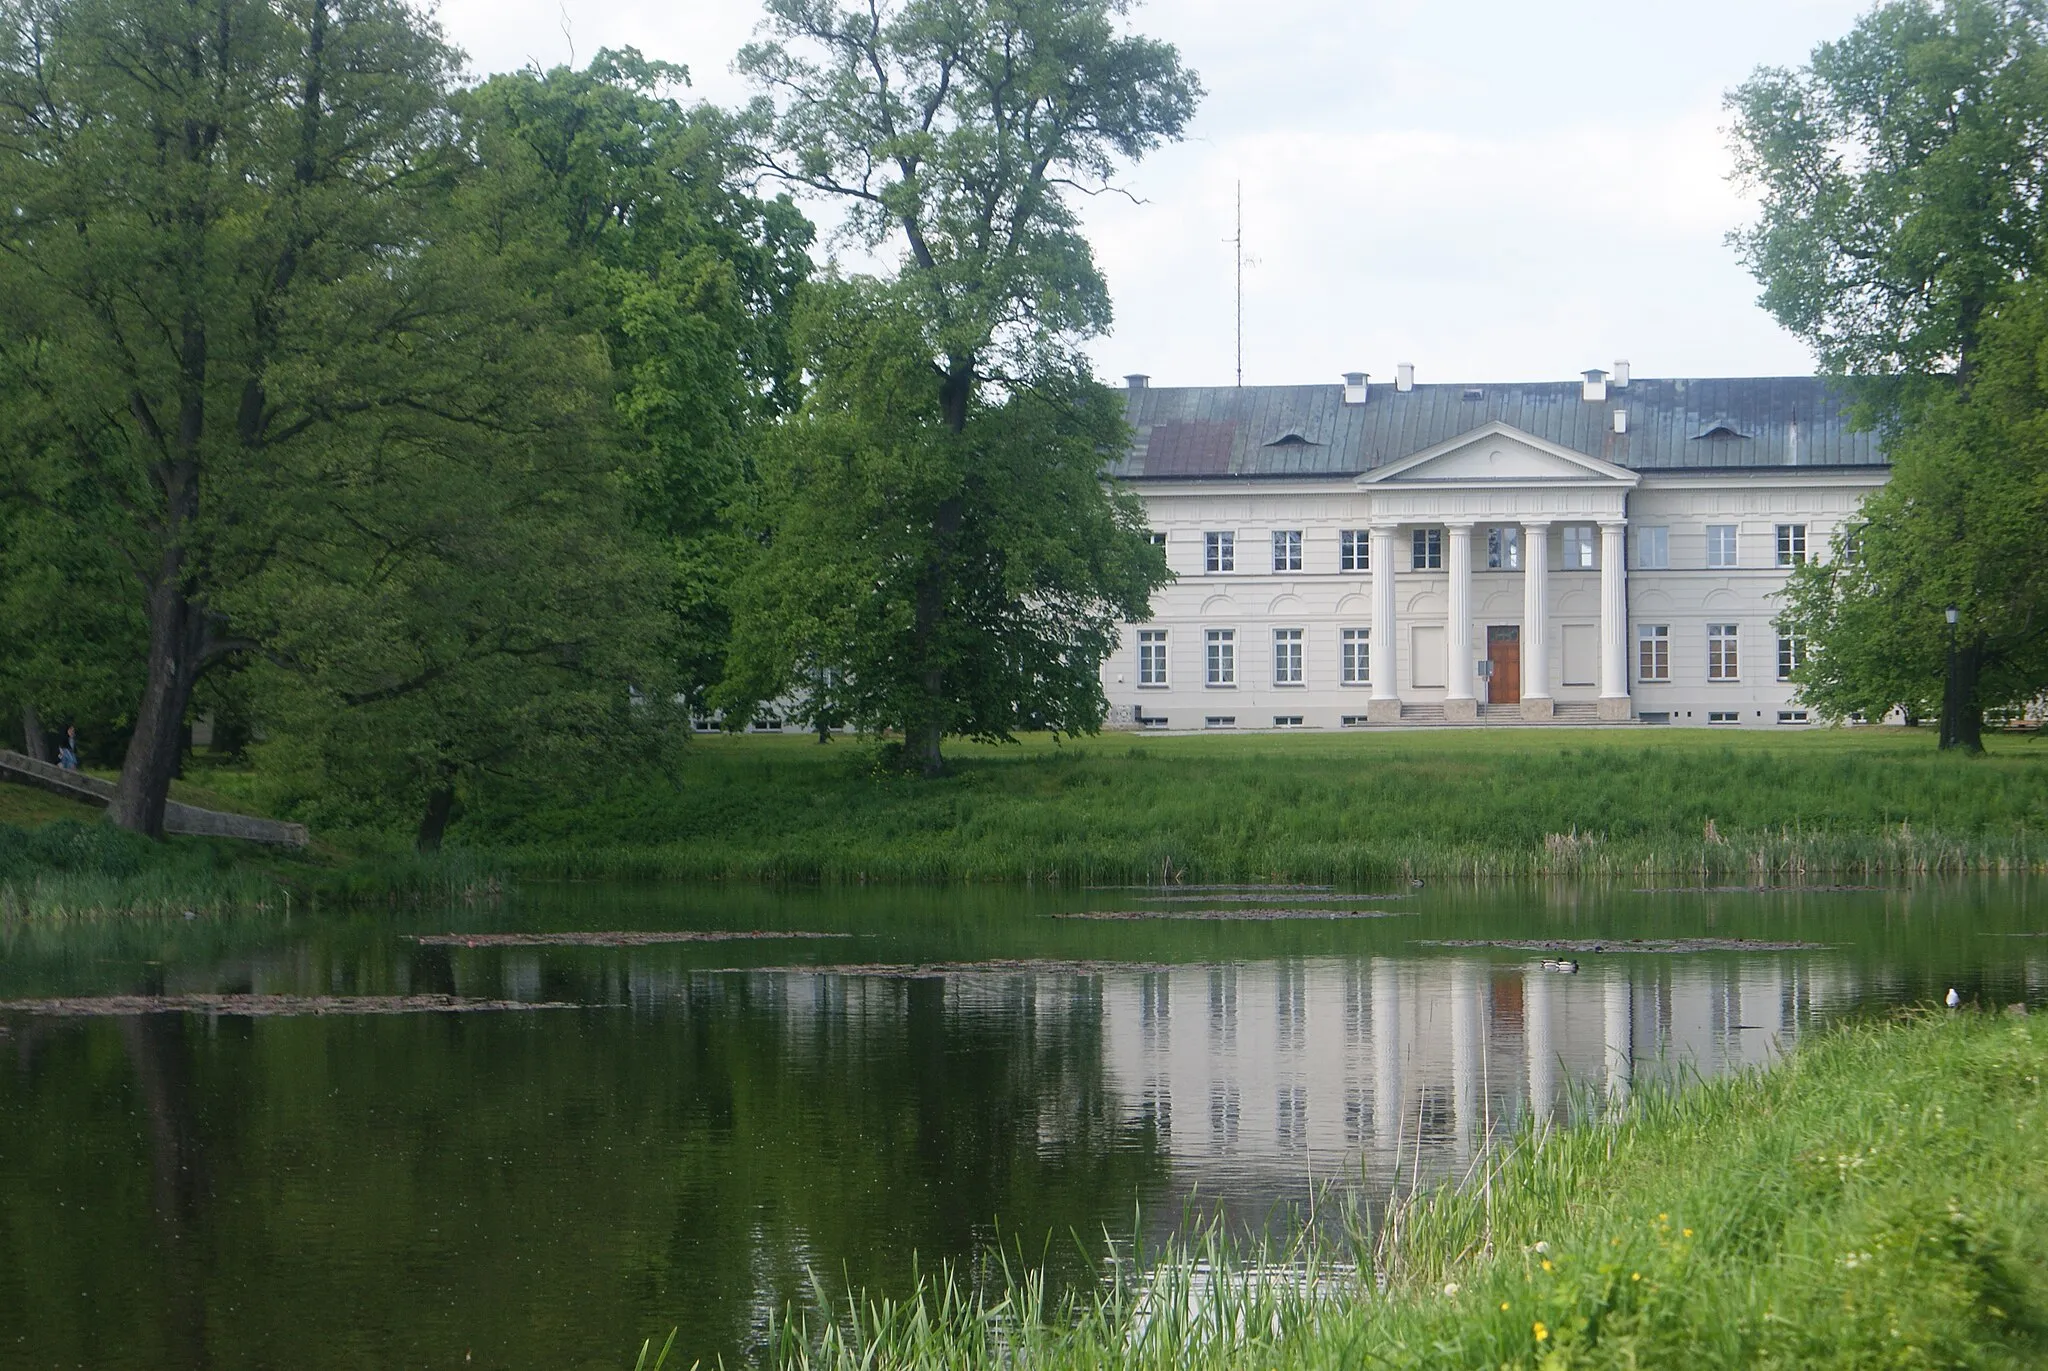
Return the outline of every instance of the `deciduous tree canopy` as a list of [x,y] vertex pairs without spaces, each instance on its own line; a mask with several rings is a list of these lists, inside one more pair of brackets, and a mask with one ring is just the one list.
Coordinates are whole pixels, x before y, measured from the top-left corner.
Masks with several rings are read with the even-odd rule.
[[[949,732],[998,737],[1055,696],[1051,727],[1096,727],[1102,710],[1099,688],[1075,695],[1114,639],[1098,627],[1104,616],[1142,617],[1145,590],[1165,573],[1133,515],[1095,480],[1101,453],[1123,441],[1113,409],[1086,377],[1076,346],[1110,322],[1109,298],[1070,197],[1111,192],[1114,168],[1180,136],[1202,92],[1169,44],[1122,31],[1117,0],[923,0],[844,7],[835,0],[768,0],[769,40],[744,50],[740,64],[765,90],[751,111],[764,172],[840,203],[853,241],[902,253],[895,276],[824,293],[817,310],[846,309],[846,320],[818,324],[809,361],[822,396],[788,437],[814,450],[782,449],[785,471],[764,510],[766,547],[740,600],[759,618],[740,631],[750,653],[735,675],[732,700],[825,679],[865,723],[903,729],[913,761],[929,775],[941,770],[940,740]],[[833,486],[860,508],[888,512],[886,569],[877,545],[850,546],[831,534]],[[804,576],[832,582],[875,603],[844,608],[839,628],[824,632],[795,590]],[[1059,498],[1026,516],[1005,489]],[[1091,464],[1080,461],[1076,444],[1098,444]],[[997,526],[1022,518],[1006,547]],[[1024,432],[1046,440],[1040,448],[1014,442]]]

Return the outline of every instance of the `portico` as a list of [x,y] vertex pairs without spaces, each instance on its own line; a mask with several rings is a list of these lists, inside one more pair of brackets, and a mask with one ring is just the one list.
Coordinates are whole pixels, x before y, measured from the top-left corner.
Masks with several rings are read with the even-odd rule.
[[[1474,722],[1479,716],[1495,634],[1516,644],[1518,716],[1533,722],[1555,717],[1554,684],[1597,684],[1597,717],[1618,720],[1629,718],[1626,574],[1627,499],[1639,480],[1635,472],[1494,422],[1356,478],[1372,531],[1373,627],[1376,661],[1370,716],[1373,722],[1400,722],[1403,704],[1440,699],[1445,723]],[[1597,668],[1585,681],[1575,656],[1553,663],[1550,632],[1552,542],[1565,533],[1564,564],[1571,571],[1598,571]],[[1498,595],[1490,596],[1486,613],[1474,618],[1475,535],[1484,540],[1487,572],[1521,573],[1520,623],[1499,623]],[[1403,618],[1431,629],[1440,623],[1443,663],[1399,659],[1404,645],[1412,654],[1435,651],[1437,632],[1401,634]],[[1441,565],[1432,565],[1430,530],[1441,530]],[[1441,617],[1429,622],[1441,584]],[[1404,585],[1416,607],[1403,616]]]

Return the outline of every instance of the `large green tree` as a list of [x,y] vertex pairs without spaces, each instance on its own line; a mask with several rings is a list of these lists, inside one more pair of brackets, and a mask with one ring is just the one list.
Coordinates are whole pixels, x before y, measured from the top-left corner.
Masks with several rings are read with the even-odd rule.
[[[1089,625],[1104,616],[1143,617],[1143,599],[1119,569],[1138,568],[1146,589],[1165,575],[1132,513],[1095,480],[1072,482],[1075,442],[1120,443],[1077,347],[1109,325],[1110,297],[1077,218],[1074,197],[1112,191],[1114,169],[1181,135],[1202,92],[1171,45],[1124,31],[1120,0],[916,0],[843,6],[835,0],[768,0],[765,40],[742,51],[740,65],[765,91],[752,109],[763,172],[839,204],[852,243],[899,259],[893,276],[825,292],[817,308],[846,316],[818,327],[811,357],[822,397],[786,439],[818,444],[802,456],[784,449],[783,498],[767,504],[766,549],[739,595],[758,619],[739,630],[751,653],[734,672],[738,696],[838,681],[869,725],[902,729],[911,761],[928,775],[940,772],[946,734],[1000,737],[1055,698],[1049,726],[1092,729],[1101,719],[1100,687],[1088,686],[1106,643]],[[808,576],[875,603],[838,612],[865,615],[869,630],[820,634],[785,588]],[[856,575],[878,551],[831,534],[844,509],[819,496],[828,467],[840,489],[886,522],[888,575]],[[1039,511],[1031,537],[1004,538],[996,472],[1023,490],[1064,490],[1067,502]],[[1015,440],[1028,431],[1048,440],[1035,450]]]
[[[2030,284],[1980,320],[1976,376],[1967,394],[1950,389],[1919,397],[1893,443],[1894,473],[1885,488],[1866,501],[1856,521],[1828,558],[1797,570],[1788,587],[1780,625],[1815,648],[1797,674],[1802,698],[1828,715],[1880,717],[1893,708],[1941,715],[1947,744],[1978,752],[1984,710],[2024,704],[2048,688],[2048,572],[2038,546],[2048,523],[2048,291]],[[1958,615],[1952,630],[1945,619],[1951,607]]]
[[[1983,708],[2048,687],[2048,678],[2014,679],[2030,654],[2012,651],[2010,614],[2031,595],[2026,565],[2012,556],[2009,496],[2027,481],[2024,457],[1999,434],[2024,421],[2027,388],[2007,383],[1979,414],[1975,391],[1990,322],[2041,269],[2048,236],[2048,19],[2040,0],[1888,0],[1797,70],[1765,69],[1730,94],[1737,176],[1761,195],[1760,219],[1731,240],[1763,287],[1762,303],[1860,397],[1863,421],[1882,426],[1894,468],[1891,486],[1864,511],[1860,559],[1813,567],[1794,579],[1782,626],[1807,638],[1812,658],[1802,674],[1804,698],[1836,714],[1942,702],[1942,746],[1978,749]],[[1945,609],[1962,609],[1950,653]],[[2019,348],[2007,323],[2003,348]]]
[[813,228],[786,195],[767,200],[752,193],[748,151],[731,116],[707,104],[686,105],[676,97],[688,72],[629,49],[600,51],[587,70],[530,70],[498,75],[459,96],[456,104],[494,198],[490,218],[504,225],[527,278],[547,293],[568,321],[602,339],[611,367],[611,430],[633,480],[630,516],[667,546],[671,560],[667,649],[679,667],[678,685],[695,702],[723,672],[728,580],[746,551],[731,512],[747,496],[749,447],[755,428],[791,410],[796,391],[788,334],[794,292],[809,275]]
[[1759,220],[1730,239],[1763,287],[1762,304],[1785,326],[1811,345],[1828,372],[1857,377],[1966,377],[1984,317],[2008,285],[2032,274],[2042,262],[2048,180],[2048,37],[2039,0],[1888,0],[1869,11],[1842,39],[1819,45],[1805,68],[1762,68],[1728,96],[1738,180],[1760,194]]
[[[1134,495],[1102,486],[1102,454],[1127,438],[1118,397],[1082,373],[1041,374],[1033,383],[975,403],[958,433],[944,420],[917,319],[886,286],[859,281],[825,287],[808,300],[800,336],[814,384],[802,410],[764,445],[759,509],[774,541],[736,586],[733,670],[721,694],[730,718],[743,721],[765,700],[783,697],[814,725],[846,720],[869,731],[901,726],[924,749],[913,758],[926,772],[937,770],[940,732],[1001,741],[1020,729],[1091,732],[1103,718],[1098,663],[1115,647],[1119,623],[1146,617],[1151,591],[1165,579],[1158,551],[1143,538],[1143,510]],[[933,528],[922,514],[949,501],[958,508],[947,534],[943,611],[920,620],[921,597],[929,594]]]
[[[423,787],[475,753],[452,740],[490,730],[503,747],[519,714],[476,682],[586,662],[631,576],[618,489],[641,475],[606,446],[609,369],[602,341],[526,278],[527,259],[449,106],[457,59],[427,18],[402,0],[0,0],[0,190],[14,212],[0,223],[0,362],[13,405],[5,431],[3,488],[73,539],[108,549],[132,578],[147,637],[131,737],[110,816],[156,835],[196,686],[222,663],[260,658],[330,703],[385,706],[385,732],[415,734]],[[332,731],[336,719],[283,702],[281,716]],[[461,730],[427,727],[464,698],[473,706]],[[507,565],[513,551],[554,557],[544,570]],[[421,713],[391,717],[400,700]]]
[[419,14],[393,0],[8,0],[0,14],[0,191],[11,212],[0,221],[0,358],[34,411],[13,424],[9,483],[85,537],[110,544],[134,576],[148,629],[143,688],[111,815],[120,824],[157,835],[193,689],[207,669],[249,644],[228,620],[223,599],[278,551],[262,507],[279,482],[351,412],[438,402],[388,367],[398,389],[358,388],[344,372],[305,365],[306,389],[282,390],[272,376],[281,359],[347,358],[377,336],[430,351],[436,324],[404,288],[423,204],[448,173],[444,95],[456,58]]

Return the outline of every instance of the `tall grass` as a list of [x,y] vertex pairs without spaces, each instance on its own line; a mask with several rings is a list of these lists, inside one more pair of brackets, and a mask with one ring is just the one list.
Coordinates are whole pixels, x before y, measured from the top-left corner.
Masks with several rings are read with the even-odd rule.
[[452,903],[496,899],[503,891],[499,866],[474,854],[454,853],[431,856],[391,853],[345,857],[329,852],[306,855],[268,851],[225,840],[179,838],[156,844],[100,820],[65,819],[30,829],[0,822],[0,922],[33,919],[57,920],[279,910],[330,905]]
[[457,838],[534,877],[813,881],[1146,883],[1284,879],[1368,883],[1397,877],[1680,876],[1706,881],[1772,882],[2048,870],[2048,744],[2004,740],[1987,759],[1940,756],[1918,731],[1831,732],[1799,736],[1632,730],[1542,732],[1458,731],[1371,736],[1120,737],[957,750],[953,776],[933,783],[878,773],[860,746],[756,737],[706,740],[673,773],[567,778],[556,787],[491,787],[476,794]]
[[770,1359],[790,1371],[920,1371],[924,1368],[1876,1366],[2023,1366],[2048,1358],[2048,1035],[2036,1019],[1967,1014],[1837,1029],[1768,1071],[1642,1094],[1617,1118],[1524,1137],[1494,1152],[1476,1181],[1399,1200],[1373,1235],[1347,1249],[1306,1238],[1292,1249],[1235,1248],[1212,1227],[1167,1252],[1144,1276],[1114,1265],[1096,1291],[1052,1303],[1040,1276],[997,1259],[977,1277],[942,1271],[899,1300],[855,1297],[781,1326]]

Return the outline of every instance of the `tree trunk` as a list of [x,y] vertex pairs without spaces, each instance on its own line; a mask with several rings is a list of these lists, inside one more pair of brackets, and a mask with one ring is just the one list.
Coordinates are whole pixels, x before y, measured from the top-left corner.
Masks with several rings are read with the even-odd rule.
[[907,767],[914,766],[923,778],[932,779],[944,775],[944,765],[941,750],[943,726],[937,719],[915,723],[905,730],[905,759]]
[[439,852],[451,815],[455,796],[453,784],[450,780],[430,794],[417,832],[416,849],[422,853]]
[[24,702],[22,718],[25,755],[36,761],[47,763],[52,761],[47,737],[42,727],[38,711],[32,702]]
[[162,838],[165,806],[183,742],[183,722],[201,666],[206,629],[203,612],[188,598],[180,578],[180,559],[175,548],[165,553],[165,569],[149,597],[150,651],[144,692],[108,817],[118,825],[152,838]]
[[1968,645],[1955,651],[1953,667],[1945,684],[1939,746],[1940,750],[1958,750],[1973,755],[1982,754],[1983,708],[1978,694],[1984,651],[1981,641],[1973,641]]
[[[965,498],[956,496],[942,500],[934,513],[931,550],[917,582],[914,597],[912,635],[916,660],[931,664],[948,614],[956,542],[965,520]],[[947,681],[942,667],[927,665],[922,682],[925,699],[921,717],[904,721],[906,763],[928,779],[945,774],[941,746],[945,730]],[[955,361],[941,382],[941,419],[952,434],[964,433],[974,389],[974,358]]]

